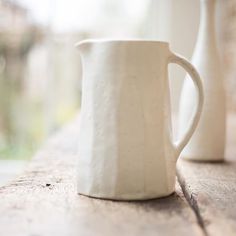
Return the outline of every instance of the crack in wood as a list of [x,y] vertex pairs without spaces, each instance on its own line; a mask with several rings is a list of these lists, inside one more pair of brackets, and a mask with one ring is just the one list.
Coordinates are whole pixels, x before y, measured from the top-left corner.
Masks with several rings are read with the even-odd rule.
[[182,178],[180,173],[177,170],[177,175],[178,181],[183,193],[186,200],[193,211],[197,219],[197,222],[201,228],[205,236],[207,236],[209,235],[206,229],[206,224],[205,226],[204,220],[200,213],[198,204],[195,196],[193,196],[197,194],[190,192],[192,191],[187,190],[186,184],[184,179]]

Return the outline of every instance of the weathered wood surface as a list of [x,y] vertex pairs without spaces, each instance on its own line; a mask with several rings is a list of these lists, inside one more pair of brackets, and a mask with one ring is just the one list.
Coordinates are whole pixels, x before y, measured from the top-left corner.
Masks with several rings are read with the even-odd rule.
[[228,131],[227,159],[226,163],[193,163],[181,160],[178,164],[178,177],[185,195],[193,209],[189,207],[178,185],[175,194],[167,198],[140,202],[118,202],[94,199],[82,196],[76,194],[75,177],[77,137],[76,122],[72,123],[47,143],[36,156],[25,173],[10,184],[0,188],[0,235],[29,235],[33,236],[54,235],[127,235],[225,235],[236,235],[236,120],[236,116],[229,116]]
[[176,193],[169,197],[150,201],[136,202],[118,202],[94,199],[82,196],[76,194],[75,182],[76,178],[75,168],[76,162],[77,133],[76,122],[74,122],[49,141],[36,156],[25,173],[10,184],[0,188],[0,236],[20,235],[39,236],[49,235],[66,236],[82,235],[80,236],[91,235],[127,235],[131,236],[146,235],[188,235],[204,235],[204,232],[197,222],[195,214],[183,197],[181,190],[177,187]]
[[178,177],[185,195],[195,211],[203,227],[206,231],[208,235],[217,236],[235,236],[236,234],[236,116],[231,114],[228,118],[226,160],[224,163],[193,163],[181,160],[178,164]]

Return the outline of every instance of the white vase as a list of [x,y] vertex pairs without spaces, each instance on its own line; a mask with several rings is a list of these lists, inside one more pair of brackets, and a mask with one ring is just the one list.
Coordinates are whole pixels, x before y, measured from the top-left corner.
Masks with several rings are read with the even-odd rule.
[[[181,156],[187,159],[199,161],[221,161],[224,159],[225,139],[226,108],[225,101],[225,94],[223,82],[223,77],[221,69],[221,65],[216,43],[215,20],[215,12],[216,0],[201,0],[201,13],[199,33],[195,49],[192,60],[192,64],[196,67],[203,81],[204,91],[205,97],[203,110],[201,118],[197,128],[189,143],[184,149]],[[179,128],[179,134],[180,138],[184,134],[188,120],[191,115],[196,102],[196,97],[194,87],[188,78],[184,83],[181,96],[180,103]]]

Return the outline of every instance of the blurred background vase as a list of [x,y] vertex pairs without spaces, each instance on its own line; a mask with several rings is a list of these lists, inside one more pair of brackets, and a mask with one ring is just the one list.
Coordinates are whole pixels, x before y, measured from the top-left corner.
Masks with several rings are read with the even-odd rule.
[[[203,161],[222,161],[224,157],[226,125],[226,116],[225,93],[223,81],[223,76],[220,59],[218,52],[215,28],[215,12],[216,0],[200,0],[200,24],[198,37],[193,56],[192,61],[200,74],[203,82],[205,97],[204,107],[200,121],[195,133],[182,153],[182,157],[190,160]],[[196,105],[196,96],[193,85],[190,79],[186,79],[182,89],[180,101],[179,126],[178,135],[182,136],[186,129],[186,125],[189,121]]]

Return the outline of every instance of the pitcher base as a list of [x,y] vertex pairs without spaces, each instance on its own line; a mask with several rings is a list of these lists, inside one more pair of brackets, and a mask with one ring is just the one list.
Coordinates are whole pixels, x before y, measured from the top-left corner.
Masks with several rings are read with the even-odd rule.
[[130,195],[124,196],[120,195],[114,196],[107,196],[100,194],[102,195],[96,194],[86,194],[78,192],[78,194],[84,196],[97,199],[109,200],[122,201],[140,201],[151,200],[168,197],[171,195],[173,195],[175,193],[174,189],[173,191],[161,194],[158,195],[158,194],[148,196],[148,195],[143,196],[135,195]]

